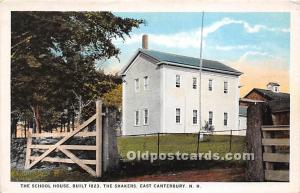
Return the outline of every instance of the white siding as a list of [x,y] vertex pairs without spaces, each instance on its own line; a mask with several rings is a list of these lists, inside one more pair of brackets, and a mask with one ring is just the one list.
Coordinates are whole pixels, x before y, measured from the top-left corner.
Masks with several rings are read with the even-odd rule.
[[[163,130],[166,132],[199,132],[199,124],[192,124],[193,110],[197,110],[199,113],[199,71],[197,70],[164,65],[164,85],[165,91],[164,95],[165,109],[165,124]],[[234,129],[238,129],[238,102],[239,94],[238,83],[239,78],[235,76],[226,75],[218,73],[207,72],[203,71],[202,76],[201,91],[202,89],[202,127],[205,121],[208,121],[209,111],[213,111],[213,124],[216,131]],[[181,108],[181,123],[176,125],[175,118],[175,108]],[[180,88],[176,87],[176,74],[179,74],[181,79],[181,84]],[[224,127],[224,112],[228,112],[228,125]],[[213,87],[212,92],[208,90],[209,79],[213,79]],[[193,77],[197,77],[197,89],[192,89],[193,81]],[[224,93],[224,81],[228,82],[228,93]],[[217,133],[221,135],[226,133]]]
[[243,130],[241,131],[236,132],[233,134],[239,135],[246,136],[246,130],[243,129],[247,129],[247,117],[243,116],[239,116],[239,122],[238,126],[239,124],[238,128],[239,130]]
[[[139,55],[133,62],[127,71],[126,76],[123,77],[123,120],[122,129],[123,135],[141,134],[150,133],[154,133],[159,131],[161,127],[160,118],[161,120],[161,113],[160,84],[160,72],[156,65],[154,61],[143,55]],[[148,124],[144,126],[144,109],[148,109],[149,118],[148,119]],[[134,125],[135,121],[135,111],[139,109],[139,125],[137,126]],[[144,90],[144,78],[146,75],[148,78],[148,86],[147,90]],[[138,77],[139,81],[139,91],[135,93],[135,81]]]
[[[167,65],[158,66],[154,60],[140,53],[127,70],[126,74],[123,78],[123,122],[122,127],[123,135],[155,133],[156,132],[171,133],[176,132],[178,133],[199,132],[199,116],[197,116],[197,124],[193,124],[193,109],[199,113],[199,71],[195,69],[191,69]],[[203,127],[206,120],[208,122],[209,111],[213,111],[213,124],[216,131],[227,130],[234,130],[239,129],[239,108],[238,104],[239,94],[239,77],[225,74],[203,71],[201,85],[202,95],[201,118]],[[148,109],[149,115],[148,125],[144,125],[144,109]],[[180,108],[181,119],[181,123],[176,123],[176,108]],[[140,124],[135,127],[135,113],[138,109],[140,117],[139,120]],[[134,79],[139,79],[140,88],[138,92],[135,92],[135,84]],[[148,89],[144,91],[144,77],[148,76]],[[224,127],[224,112],[228,113],[228,124]],[[176,87],[176,75],[180,75],[180,87]],[[193,90],[193,78],[197,77],[197,88]],[[224,93],[224,82],[228,82],[228,93]],[[209,79],[213,80],[212,85],[212,91],[208,90]],[[226,133],[215,133],[218,134],[229,134],[229,131]]]
[[[202,120],[207,122],[208,118],[208,111],[213,111],[213,124],[215,128],[215,131],[228,130],[234,130],[238,129],[238,122],[239,108],[238,104],[239,96],[239,89],[238,87],[239,83],[239,79],[237,76],[233,76],[216,73],[204,72],[202,78]],[[213,79],[213,91],[208,91],[208,85],[209,79]],[[224,112],[228,113],[228,117],[227,126],[224,126]],[[228,82],[228,92],[224,94],[224,82]],[[218,134],[226,134],[224,133],[215,133]]]

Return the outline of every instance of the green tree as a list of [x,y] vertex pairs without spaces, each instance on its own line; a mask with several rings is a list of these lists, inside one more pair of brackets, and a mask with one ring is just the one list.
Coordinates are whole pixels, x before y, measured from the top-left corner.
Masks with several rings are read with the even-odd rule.
[[122,105],[122,85],[120,84],[113,89],[109,92],[105,93],[102,98],[103,100],[104,105],[118,109],[121,109]]
[[[53,116],[57,117],[56,111],[61,111],[73,105],[72,109],[78,109],[94,99],[100,91],[98,82],[101,78],[95,68],[95,62],[105,60],[112,57],[118,57],[120,50],[111,42],[115,38],[124,39],[131,32],[133,28],[137,28],[144,21],[135,19],[125,18],[118,17],[109,12],[12,12],[11,17],[11,80],[12,112],[21,112],[25,109],[29,108],[33,113],[37,132],[41,132],[43,117],[48,118],[49,114],[48,109],[53,111]],[[78,103],[80,96],[82,99],[82,105]],[[74,101],[77,101],[76,106]]]

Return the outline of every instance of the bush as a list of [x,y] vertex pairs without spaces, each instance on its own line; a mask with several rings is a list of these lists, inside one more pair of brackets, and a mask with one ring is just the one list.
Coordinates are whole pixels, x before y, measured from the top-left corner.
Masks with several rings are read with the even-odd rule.
[[204,130],[208,132],[213,133],[214,129],[215,129],[214,126],[209,124],[208,121],[205,121],[205,125],[203,127]]

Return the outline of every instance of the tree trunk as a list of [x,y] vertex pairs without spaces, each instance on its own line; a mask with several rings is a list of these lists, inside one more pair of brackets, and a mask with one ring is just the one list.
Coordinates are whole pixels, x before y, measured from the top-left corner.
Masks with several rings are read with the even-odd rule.
[[78,101],[79,105],[78,118],[78,120],[79,126],[82,122],[82,116],[81,118],[82,114],[82,102],[81,97],[80,95],[80,100]]
[[34,133],[36,132],[41,133],[41,119],[40,108],[37,104],[36,106],[33,106],[32,109],[35,119],[34,118],[36,128]]
[[254,160],[248,160],[246,163],[246,181],[252,181],[257,182],[264,181],[263,153],[262,149],[262,145],[261,126],[264,125],[268,125],[272,124],[271,113],[269,108],[266,104],[262,103],[259,103],[255,104],[250,104],[247,110],[247,127],[246,138],[247,152],[250,153],[254,153]]
[[17,122],[18,120],[14,118],[13,118],[11,122],[12,122],[11,125],[11,137],[14,138],[15,137],[16,139],[17,135]]
[[25,116],[24,125],[24,138],[28,137],[27,136],[26,133],[27,126],[29,123],[28,124],[27,120]]
[[16,121],[15,124],[16,125],[15,128],[15,136],[17,139],[17,120],[14,121]]
[[35,121],[33,117],[32,124],[32,133],[36,133],[36,130]]
[[67,132],[70,132],[70,113],[68,113],[67,116]]
[[72,112],[72,129],[74,132],[74,127],[75,127],[74,123],[75,119],[75,114],[76,113]]
[[62,132],[63,128],[63,124],[62,115],[60,118],[60,132]]

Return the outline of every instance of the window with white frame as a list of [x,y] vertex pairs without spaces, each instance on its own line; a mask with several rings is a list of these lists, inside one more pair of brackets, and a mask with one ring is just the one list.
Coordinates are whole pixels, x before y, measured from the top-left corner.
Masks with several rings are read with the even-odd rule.
[[197,124],[197,110],[193,110],[193,124]]
[[139,124],[139,112],[137,109],[135,112],[135,126],[138,126]]
[[180,108],[176,108],[176,123],[180,123],[181,119],[181,118],[180,115],[181,117],[180,112]]
[[148,76],[145,76],[144,79],[144,90],[148,90],[149,84],[149,80]]
[[209,78],[209,83],[208,87],[209,91],[212,91],[212,84],[213,82],[212,81],[214,80],[210,79]]
[[180,87],[180,75],[176,75],[176,87]]
[[228,122],[228,113],[226,112],[224,112],[224,126],[227,126]]
[[209,111],[209,125],[212,125],[213,123],[213,112],[211,111]]
[[144,125],[148,125],[149,121],[149,113],[148,109],[144,109]]
[[193,86],[192,84],[193,89],[197,89],[197,78],[195,77],[193,77]]
[[224,93],[228,93],[228,82],[226,81],[224,81]]
[[138,92],[139,90],[139,79],[137,79],[139,78],[135,79],[134,83],[135,81],[135,92]]

